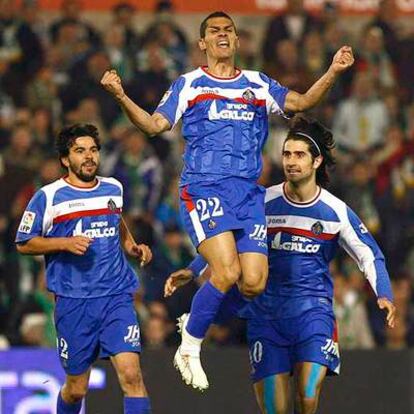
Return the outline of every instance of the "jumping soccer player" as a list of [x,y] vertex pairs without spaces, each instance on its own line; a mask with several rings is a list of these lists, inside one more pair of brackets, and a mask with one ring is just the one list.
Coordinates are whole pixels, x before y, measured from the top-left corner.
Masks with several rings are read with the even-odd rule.
[[69,172],[67,176],[41,188],[32,198],[23,215],[16,237],[17,249],[20,253],[34,255],[45,255],[47,284],[48,289],[56,295],[55,320],[60,361],[66,373],[66,380],[59,394],[57,405],[57,414],[75,414],[80,412],[82,401],[87,391],[91,365],[98,357],[111,359],[117,373],[124,396],[124,414],[150,414],[150,404],[141,373],[139,355],[141,349],[140,334],[133,302],[133,294],[138,286],[138,280],[123,251],[145,264],[151,260],[152,253],[146,245],[137,245],[121,217],[123,202],[123,187],[116,179],[98,177],[100,141],[97,128],[88,124],[77,124],[62,129],[57,138],[57,147],[61,164]]
[[266,230],[264,210],[264,189],[256,183],[262,168],[261,152],[268,134],[268,115],[272,113],[295,112],[309,109],[318,103],[333,84],[337,76],[351,66],[354,61],[351,48],[346,45],[337,52],[329,69],[305,94],[289,91],[263,73],[241,70],[233,65],[239,43],[234,23],[228,15],[222,12],[215,12],[206,17],[201,24],[199,46],[206,54],[208,65],[195,70],[179,77],[165,94],[154,114],[150,115],[128,98],[123,90],[120,79],[115,71],[106,71],[100,83],[115,97],[134,125],[149,135],[156,135],[173,127],[182,117],[183,123],[182,131],[186,144],[180,188],[181,213],[188,232],[195,246],[210,265],[212,277],[197,293],[193,301],[190,316],[180,318],[182,341],[173,361],[186,383],[200,390],[208,389],[208,382],[200,361],[200,350],[202,341],[227,291],[237,282],[244,296],[252,298],[263,291],[268,276]]
[[[267,240],[269,251],[269,277],[265,291],[250,302],[243,301],[237,289],[232,288],[222,306],[225,311],[239,307],[239,316],[247,319],[247,334],[255,393],[262,413],[288,414],[289,398],[289,377],[294,374],[296,387],[295,414],[312,414],[316,412],[321,386],[326,374],[338,374],[340,366],[335,317],[333,311],[333,281],[329,271],[329,263],[334,257],[339,246],[343,247],[357,263],[367,278],[378,298],[378,306],[387,311],[387,322],[390,327],[394,326],[395,314],[390,283],[383,255],[374,239],[354,212],[343,202],[324,189],[328,181],[327,167],[335,163],[331,151],[334,145],[332,134],[318,122],[296,116],[283,146],[282,158],[286,182],[266,189]],[[199,255],[187,269],[179,270],[171,275],[165,284],[165,295],[169,296],[179,287],[200,274],[207,264]]]

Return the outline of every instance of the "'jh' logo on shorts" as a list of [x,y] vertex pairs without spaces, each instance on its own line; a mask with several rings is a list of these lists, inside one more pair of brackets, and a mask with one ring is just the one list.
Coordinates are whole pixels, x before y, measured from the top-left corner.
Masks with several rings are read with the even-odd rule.
[[140,343],[140,330],[138,325],[131,325],[129,326],[128,327],[128,332],[126,336],[124,336],[124,340],[126,343],[130,343],[134,346],[138,346]]

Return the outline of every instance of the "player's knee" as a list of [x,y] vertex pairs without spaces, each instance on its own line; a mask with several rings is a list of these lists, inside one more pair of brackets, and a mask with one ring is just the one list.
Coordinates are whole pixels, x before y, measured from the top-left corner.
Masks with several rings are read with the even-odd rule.
[[227,290],[236,283],[238,282],[241,276],[241,269],[238,263],[234,265],[223,267],[220,272],[216,272],[212,277],[211,280],[215,286],[224,290]]
[[301,402],[302,408],[302,414],[312,414],[316,413],[318,401],[317,402],[317,398],[308,398],[304,397]]
[[317,408],[318,404],[318,399],[316,395],[314,396],[308,396],[301,394],[299,399],[302,409],[301,413],[304,414],[312,414],[316,413]]
[[240,285],[240,290],[241,292],[245,297],[250,298],[254,297],[260,294],[264,291],[266,283],[266,281],[262,279],[258,278],[252,278],[249,280],[243,280],[241,284]]
[[246,297],[251,298],[256,296],[262,293],[265,289],[268,275],[267,270],[262,271],[258,270],[257,272],[253,272],[243,273],[243,276],[240,285],[239,285],[241,293]]
[[129,394],[133,393],[138,392],[143,388],[143,380],[141,372],[134,367],[128,367],[124,369],[119,374],[120,383],[122,390],[123,388],[124,393]]
[[86,383],[68,383],[65,387],[64,398],[65,396],[65,401],[69,402],[70,403],[76,403],[80,401],[86,396],[87,390],[88,388]]

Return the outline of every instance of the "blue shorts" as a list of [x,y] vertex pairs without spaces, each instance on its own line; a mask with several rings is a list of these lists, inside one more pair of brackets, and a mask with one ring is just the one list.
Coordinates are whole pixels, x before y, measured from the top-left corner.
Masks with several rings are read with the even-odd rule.
[[58,352],[61,363],[66,373],[70,375],[78,375],[84,373],[97,358],[107,358],[122,352],[141,352],[140,332],[133,301],[133,297],[130,293],[94,298],[83,298],[56,297],[55,322],[56,327]]
[[264,199],[265,189],[257,184],[245,179],[232,177],[215,182],[192,183],[180,188],[180,212],[186,229],[196,249],[202,241],[227,231],[234,232],[238,253],[255,252],[267,255],[267,241],[265,211]]
[[250,361],[252,369],[251,376],[253,382],[257,382],[269,376],[284,373],[293,373],[294,366],[301,362],[313,362],[318,363],[328,368],[328,375],[339,374],[340,366],[340,359],[337,335],[336,321],[333,313],[320,308],[316,308],[308,311],[296,317],[277,320],[248,320],[247,327],[247,333]]

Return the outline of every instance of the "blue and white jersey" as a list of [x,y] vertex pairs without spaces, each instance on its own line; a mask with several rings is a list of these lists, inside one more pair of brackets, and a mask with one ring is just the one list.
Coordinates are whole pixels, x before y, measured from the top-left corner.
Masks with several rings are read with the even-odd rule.
[[186,142],[184,157],[184,167],[181,179],[181,185],[203,181],[215,181],[222,178],[233,177],[241,177],[255,181],[259,178],[262,168],[261,153],[268,135],[268,116],[271,112],[282,114],[288,89],[260,72],[243,70],[232,78],[217,78],[206,72],[205,68],[199,68],[178,78],[164,95],[156,111],[162,114],[173,127],[182,117],[182,134]]
[[67,252],[62,252],[45,255],[46,267],[47,289],[61,296],[76,298],[91,298],[136,291],[138,285],[138,281],[121,248],[119,231],[123,201],[123,187],[116,179],[99,177],[97,183],[93,188],[81,188],[71,185],[63,178],[43,187],[37,191],[29,203],[23,215],[16,237],[16,243],[23,243],[35,237],[55,238],[82,235],[92,238],[93,241],[84,255],[80,256]]
[[267,189],[265,203],[267,225],[269,260],[269,277],[265,291],[251,302],[242,312],[241,316],[254,319],[277,319],[295,316],[319,304],[332,304],[333,294],[333,282],[329,269],[329,263],[334,257],[340,245],[355,261],[368,280],[376,295],[392,300],[391,286],[383,255],[375,240],[355,213],[342,201],[323,188],[315,198],[307,203],[298,203],[290,200],[284,190],[285,183]]

